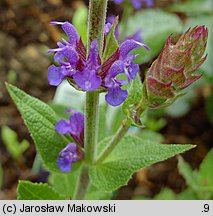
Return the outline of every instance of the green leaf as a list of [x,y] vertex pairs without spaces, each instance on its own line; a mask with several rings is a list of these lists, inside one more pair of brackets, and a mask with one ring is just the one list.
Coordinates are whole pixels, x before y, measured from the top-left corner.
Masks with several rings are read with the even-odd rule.
[[91,185],[90,186],[87,193],[85,197],[86,200],[110,200],[112,197],[112,193],[108,192],[104,192],[97,189],[95,186]]
[[197,177],[196,172],[193,172],[193,171],[188,163],[184,161],[185,160],[181,157],[179,157],[178,160],[178,166],[180,174],[183,176],[186,181],[187,185],[195,189],[197,184]]
[[[166,145],[150,142],[136,137],[130,136],[125,136],[121,141],[114,150],[102,164],[98,164],[91,168],[90,172],[90,176],[92,184],[96,186],[100,190],[108,192],[115,190],[124,185],[127,184],[128,180],[131,178],[132,174],[144,167],[166,159],[188,150],[194,147],[193,145]],[[99,153],[105,145],[109,142],[110,138],[103,140],[103,142],[99,144],[100,148],[99,149]]]
[[81,6],[83,7],[79,7],[75,12],[73,16],[72,21],[73,25],[75,26],[78,31],[79,35],[81,36],[82,40],[84,43],[84,45],[87,41],[87,30],[88,10],[86,6]]
[[199,170],[199,174],[200,180],[202,185],[213,186],[213,174],[212,170],[213,160],[213,149],[211,149],[206,156],[200,166]]
[[147,129],[141,129],[137,132],[136,137],[137,135],[140,139],[147,140],[152,141],[150,142],[162,143],[164,139],[163,135],[157,132]]
[[[80,172],[79,173],[79,170],[74,173],[65,174],[51,173],[51,175],[49,177],[48,181],[56,191],[62,195],[67,199],[71,199],[73,197],[77,183]],[[96,186],[90,185],[85,197],[86,200],[97,200],[110,199],[112,195],[111,193],[105,193],[101,191],[97,190]]]
[[77,182],[79,174],[79,169],[78,171],[69,173],[51,173],[51,174],[48,179],[48,181],[52,186],[55,190],[56,191],[62,195],[67,199],[71,199],[73,196]]
[[144,63],[149,61],[156,56],[163,47],[166,40],[168,36],[172,33],[176,34],[177,33],[181,33],[182,31],[182,24],[180,20],[176,15],[157,9],[146,9],[148,10],[143,10],[139,11],[133,16],[129,17],[127,26],[128,32],[129,35],[135,33],[138,29],[142,29],[142,31],[141,35],[144,40],[144,43],[149,46],[151,50],[149,51],[148,51],[141,47],[135,51],[135,52],[140,55],[136,58],[136,62],[140,64]]
[[177,194],[177,199],[180,200],[197,200],[198,198],[196,193],[192,188],[188,188],[179,194]]
[[54,111],[46,104],[39,100],[35,98],[30,96],[21,90],[14,86],[7,84],[7,88],[10,95],[14,101],[24,120],[29,130],[38,150],[41,157],[44,163],[49,170],[56,172],[60,172],[57,165],[56,160],[57,162],[58,153],[70,142],[66,138],[55,131],[55,124],[58,119]]
[[104,51],[103,58],[102,57],[103,62],[107,60],[119,47],[119,46],[114,34],[116,26],[117,26],[118,22],[118,16],[114,21],[114,23],[113,23],[109,33],[107,34],[106,39],[106,43]]
[[18,189],[18,199],[21,200],[63,200],[63,197],[62,197],[56,192],[47,184],[38,183],[34,183],[27,181],[19,181]]
[[2,137],[2,141],[3,141],[7,149],[7,150],[11,155],[14,159],[18,159],[23,153],[25,151],[29,148],[30,145],[28,141],[26,140],[24,140],[20,143],[19,144],[17,133],[8,127],[3,125],[1,133]]
[[159,193],[153,198],[156,200],[176,200],[176,194],[169,188],[162,188],[160,192],[161,193]]

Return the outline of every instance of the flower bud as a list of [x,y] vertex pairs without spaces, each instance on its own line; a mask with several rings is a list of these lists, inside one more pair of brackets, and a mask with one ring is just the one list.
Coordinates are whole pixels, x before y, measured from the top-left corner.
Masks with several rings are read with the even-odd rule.
[[175,45],[171,43],[171,37],[168,38],[164,47],[158,58],[154,61],[146,75],[145,84],[145,88],[147,97],[149,102],[149,106],[153,108],[159,107],[163,105],[171,104],[180,94],[178,93],[199,79],[203,75],[195,75],[194,72],[202,65],[205,60],[207,56],[202,58],[205,51],[207,40],[208,34],[208,30],[203,26],[196,26],[195,28],[189,29],[183,34]]

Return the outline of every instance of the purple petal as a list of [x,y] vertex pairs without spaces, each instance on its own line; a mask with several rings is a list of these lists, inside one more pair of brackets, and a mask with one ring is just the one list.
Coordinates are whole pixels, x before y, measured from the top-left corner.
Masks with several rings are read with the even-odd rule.
[[68,37],[71,44],[75,44],[77,42],[75,41],[79,39],[79,37],[78,33],[76,29],[73,25],[68,22],[64,22],[62,25],[62,28]]
[[89,57],[87,61],[87,64],[91,64],[92,67],[90,68],[96,68],[94,67],[98,66],[98,43],[96,39],[92,41],[90,48],[90,52]]
[[84,115],[82,113],[78,112],[74,113],[74,114],[70,116],[70,132],[71,134],[80,136],[80,135],[84,130]]
[[63,172],[70,172],[72,169],[71,163],[69,159],[70,158],[58,158],[57,163],[59,167],[59,169]]
[[[116,16],[112,15],[108,17],[107,18],[107,24],[104,26],[108,25],[108,33],[110,31],[111,27],[114,23],[115,22]],[[120,39],[119,38],[119,34],[118,25],[116,25],[114,33],[116,40]],[[109,25],[110,24],[112,25]]]
[[108,17],[107,18],[107,22],[111,24],[113,24],[116,18],[116,16],[112,15]]
[[65,120],[61,120],[57,122],[55,126],[55,128],[58,133],[65,134],[69,133],[71,129],[70,123]]
[[109,79],[112,78],[113,78],[117,75],[124,72],[125,66],[123,61],[119,60],[118,60],[114,62],[109,70],[109,72],[107,76]]
[[135,9],[139,9],[141,6],[142,5],[141,0],[131,0],[132,3]]
[[76,73],[76,69],[74,68],[70,65],[68,66],[62,66],[61,69],[61,73],[66,77],[71,77]]
[[64,56],[62,52],[60,51],[58,51],[54,56],[54,61],[60,63],[64,62],[63,61]]
[[59,153],[59,157],[57,161],[59,167],[61,171],[66,172],[70,172],[72,168],[71,163],[76,162],[77,158],[77,148],[75,144],[76,143],[70,143]]
[[110,23],[106,23],[104,27],[104,34],[107,35],[110,31],[112,24]]
[[59,156],[65,157],[66,156],[70,156],[71,154],[70,153],[74,154],[73,155],[73,158],[71,158],[75,160],[75,157],[77,148],[75,144],[76,143],[69,143],[59,154]]
[[155,4],[153,4],[153,0],[143,0],[143,2],[146,2],[147,6],[147,7],[151,7]]
[[51,65],[48,69],[48,80],[49,84],[53,86],[57,86],[61,83],[64,78],[64,76],[61,72],[61,68],[59,67],[54,66],[56,65]]
[[129,80],[134,80],[136,77],[136,75],[139,70],[139,65],[134,63],[130,63],[128,70],[128,73],[129,77],[128,75]]
[[125,40],[121,45],[119,49],[120,51],[121,58],[124,59],[127,57],[128,53],[134,49],[139,47],[142,46],[147,49],[149,49],[149,47],[142,43],[140,43],[136,41],[131,39],[132,40]]
[[92,91],[96,89],[100,86],[102,81],[100,77],[98,76],[97,75],[95,70],[91,70],[85,69],[84,71],[80,72],[76,72],[73,77],[77,85],[83,89],[84,90],[88,91]]
[[121,87],[117,85],[115,86],[114,86],[108,89],[108,93],[106,94],[105,98],[108,103],[113,106],[117,106],[124,102],[126,99],[128,95],[128,92],[127,91],[120,88]]
[[120,4],[124,1],[122,0],[115,0],[113,1],[117,4]]
[[134,34],[133,34],[127,37],[125,40],[130,39],[137,41],[141,43],[143,42],[143,38],[141,37],[142,29],[137,30]]
[[75,65],[77,63],[78,59],[79,59],[78,54],[72,47],[65,47],[62,51],[62,52],[64,56],[71,65]]

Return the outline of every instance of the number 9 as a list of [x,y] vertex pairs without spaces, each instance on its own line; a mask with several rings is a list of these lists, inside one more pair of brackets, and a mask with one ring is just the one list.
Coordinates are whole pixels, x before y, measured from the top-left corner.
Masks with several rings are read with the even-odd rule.
[[204,212],[209,212],[209,204],[204,204]]

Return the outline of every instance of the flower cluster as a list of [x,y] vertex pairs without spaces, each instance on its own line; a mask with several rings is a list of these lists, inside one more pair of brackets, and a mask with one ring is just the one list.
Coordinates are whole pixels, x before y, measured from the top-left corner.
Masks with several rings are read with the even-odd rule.
[[208,30],[203,26],[197,26],[191,29],[190,29],[184,34],[181,37],[175,45],[171,43],[171,37],[168,38],[164,47],[158,58],[154,61],[149,70],[146,76],[145,82],[145,86],[146,92],[149,102],[150,107],[158,107],[162,105],[166,102],[171,102],[177,97],[179,92],[187,87],[193,83],[201,77],[201,75],[195,75],[194,73],[204,62],[207,56],[202,57],[205,51],[208,35]]
[[[142,7],[143,3],[146,3],[147,7],[152,7],[153,5],[153,0],[130,0],[135,9],[138,9]],[[119,4],[123,3],[124,0],[115,0],[113,1],[117,4]]]
[[69,41],[62,39],[62,42],[57,42],[58,48],[49,50],[49,53],[55,52],[54,60],[59,63],[59,66],[51,65],[48,69],[48,80],[51,85],[56,86],[60,84],[65,77],[74,85],[76,85],[86,91],[92,91],[101,88],[108,92],[106,95],[106,101],[113,106],[117,106],[124,102],[128,95],[127,91],[121,88],[127,81],[125,80],[119,80],[116,76],[122,73],[126,74],[128,81],[135,80],[136,74],[139,70],[139,66],[132,62],[137,56],[129,53],[134,49],[141,46],[147,47],[143,44],[131,39],[129,40],[125,40],[120,46],[106,61],[102,62],[99,53],[97,40],[92,41],[90,48],[89,55],[87,55],[85,47],[77,31],[73,25],[68,22],[51,22],[52,25],[58,24],[62,26],[62,28],[68,37]]
[[77,161],[78,160],[82,159],[83,155],[83,153],[80,147],[84,147],[84,115],[81,113],[76,111],[70,110],[67,111],[72,113],[71,114],[69,120],[61,120],[57,122],[55,128],[58,133],[63,134],[70,134],[79,146],[78,148],[75,143],[70,143],[59,153],[59,157],[57,162],[59,167],[61,171],[66,172],[70,172],[72,168],[72,163]]

